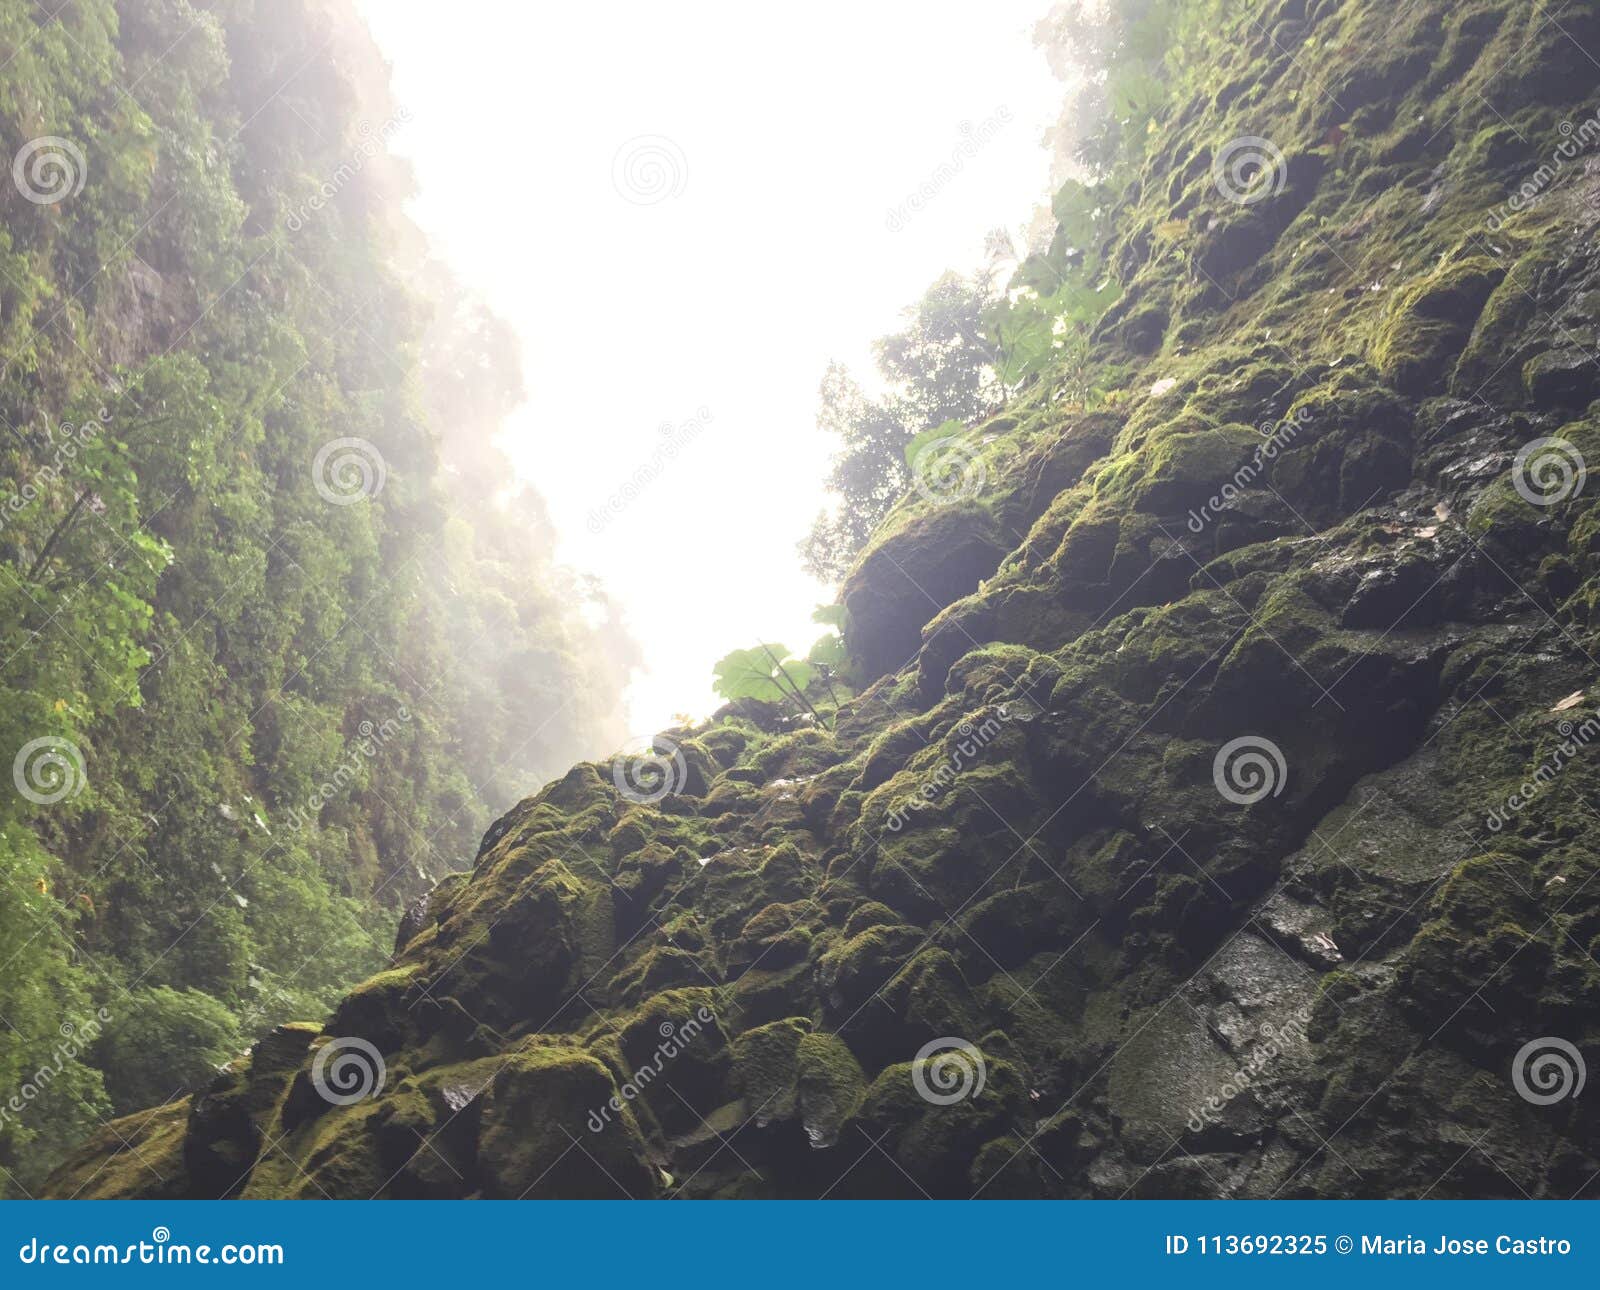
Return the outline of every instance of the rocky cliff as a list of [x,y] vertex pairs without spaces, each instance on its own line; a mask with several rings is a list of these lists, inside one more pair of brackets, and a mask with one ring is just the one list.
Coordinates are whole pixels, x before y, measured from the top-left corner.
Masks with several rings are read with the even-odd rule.
[[1280,0],[1209,51],[1206,77],[1159,116],[1104,253],[1121,295],[1095,328],[1092,355],[1115,387],[1091,412],[1072,408],[1046,379],[965,440],[963,470],[899,507],[847,579],[848,641],[863,685],[828,728],[779,729],[753,704],[659,738],[654,763],[580,764],[493,825],[470,871],[448,880],[407,915],[392,967],[351,993],[325,1023],[275,1029],[196,1097],[119,1121],[81,1148],[52,1182],[56,1195],[635,1197],[1593,1196],[1600,1170],[1600,1124],[1581,1093],[1585,1056],[1600,1052],[1600,765],[1596,618],[1600,587],[1600,491],[1583,473],[1599,456],[1600,6],[1501,0]]

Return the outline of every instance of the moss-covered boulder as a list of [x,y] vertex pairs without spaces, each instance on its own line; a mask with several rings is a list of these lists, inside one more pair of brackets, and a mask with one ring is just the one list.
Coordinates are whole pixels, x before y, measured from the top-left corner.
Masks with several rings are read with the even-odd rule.
[[863,675],[870,679],[899,668],[913,657],[920,643],[923,626],[948,604],[976,589],[980,581],[994,572],[1005,552],[1000,532],[988,510],[978,501],[941,504],[908,516],[866,551],[844,582],[840,597],[850,616],[849,647]]
[[486,1091],[476,1153],[485,1196],[509,1199],[552,1197],[602,1199],[647,1199],[656,1194],[658,1179],[630,1107],[618,1097],[618,1090],[605,1066],[594,1057],[569,1049],[531,1045],[512,1054],[498,1070]]

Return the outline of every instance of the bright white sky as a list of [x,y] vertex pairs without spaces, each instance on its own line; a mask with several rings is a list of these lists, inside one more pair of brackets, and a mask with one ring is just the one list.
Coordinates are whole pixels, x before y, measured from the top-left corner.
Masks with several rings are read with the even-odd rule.
[[[636,735],[664,727],[675,712],[705,715],[717,704],[709,683],[714,660],[761,637],[803,651],[819,633],[809,614],[834,596],[801,573],[795,549],[821,504],[830,442],[814,429],[817,384],[831,356],[867,375],[871,339],[897,328],[899,313],[944,269],[974,267],[987,228],[1023,225],[1047,191],[1049,156],[1040,141],[1062,98],[1030,33],[1047,0],[827,0],[807,5],[511,2],[496,0],[360,0],[392,69],[396,98],[412,115],[392,143],[414,165],[420,191],[410,210],[442,257],[521,334],[529,402],[509,423],[504,441],[518,468],[543,494],[561,534],[560,559],[603,578],[649,661],[627,698]],[[641,135],[666,138],[683,164],[659,202],[628,201],[613,180],[619,148]],[[655,479],[596,533],[589,517],[666,442],[659,427],[692,421],[702,408],[711,415]],[[995,121],[1000,128],[899,232],[888,228],[888,214],[957,154],[969,130]]]

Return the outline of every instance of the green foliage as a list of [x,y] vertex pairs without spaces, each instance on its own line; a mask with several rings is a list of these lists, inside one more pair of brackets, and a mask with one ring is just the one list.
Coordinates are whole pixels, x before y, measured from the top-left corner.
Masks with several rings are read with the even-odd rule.
[[1001,356],[997,371],[1008,388],[1022,387],[1048,369],[1061,369],[1068,402],[1082,407],[1090,404],[1099,392],[1088,370],[1088,340],[1090,328],[1121,293],[1107,278],[1101,252],[1109,231],[1112,194],[1101,187],[1070,180],[1057,192],[1052,205],[1058,229],[1047,250],[1028,257],[1014,275],[1008,292],[991,306],[984,319]]
[[811,620],[831,630],[817,639],[807,653],[807,661],[823,669],[825,676],[835,673],[846,666],[848,657],[844,642],[844,636],[848,629],[848,613],[843,603],[816,607]]
[[835,633],[819,637],[807,653],[806,661],[815,667],[837,669],[843,667],[847,661],[847,656],[842,635]]
[[105,1088],[118,1114],[157,1105],[203,1085],[217,1068],[234,1056],[240,1045],[238,1020],[228,1006],[201,991],[160,986],[128,993],[113,1010],[94,1047],[93,1060],[104,1073]]
[[832,582],[844,574],[875,528],[911,483],[905,455],[906,445],[923,429],[951,421],[964,424],[993,411],[1002,393],[993,371],[998,351],[985,329],[984,311],[994,288],[989,274],[968,278],[948,272],[931,285],[920,301],[906,312],[908,327],[875,343],[877,366],[887,393],[870,398],[842,365],[831,363],[821,383],[818,426],[840,440],[826,485],[838,498],[836,511],[821,513],[800,548],[804,565],[815,577]]
[[1079,84],[1056,129],[1056,153],[1080,178],[1068,179],[1054,195],[1051,212],[1056,230],[1047,248],[1026,256],[1001,297],[985,312],[984,329],[998,354],[997,373],[1008,390],[1016,391],[1047,374],[1054,383],[1052,396],[1075,408],[1093,407],[1106,392],[1106,382],[1091,351],[1091,329],[1122,294],[1104,259],[1113,212],[1137,176],[1157,119],[1207,46],[1203,35],[1220,29],[1226,13],[1217,0],[1063,0],[1037,26],[1036,37],[1058,74]]
[[843,605],[819,607],[813,615],[813,620],[834,629],[815,640],[803,659],[792,655],[785,645],[763,643],[731,652],[714,666],[713,690],[730,702],[746,698],[788,708],[796,715],[807,714],[825,728],[828,724],[827,708],[837,709],[845,690],[841,679],[848,660],[843,634],[846,618]]
[[786,646],[760,644],[751,648],[733,651],[715,664],[713,685],[716,692],[729,701],[746,698],[773,703],[784,703],[802,695],[816,675],[811,664],[791,656]]
[[1076,83],[1076,92],[1068,98],[1055,133],[1056,156],[1067,166],[1101,182],[1126,169],[1130,160],[1139,157],[1158,114],[1171,100],[1177,83],[1207,47],[1204,36],[1221,28],[1224,16],[1233,16],[1219,0],[1060,0],[1037,25],[1034,37],[1060,78]]
[[[82,189],[39,204],[12,192],[0,245],[0,766],[36,740],[71,749],[72,791],[54,800],[0,792],[0,1090],[49,1070],[48,1091],[0,1122],[0,1195],[28,1192],[65,1146],[96,1127],[110,1108],[160,1099],[275,1022],[322,1015],[340,992],[387,960],[399,909],[472,852],[486,824],[541,779],[622,738],[615,698],[635,655],[605,606],[600,593],[550,565],[551,525],[532,494],[504,495],[510,468],[491,440],[523,392],[513,337],[432,263],[415,263],[415,230],[393,234],[406,176],[369,142],[373,125],[393,116],[383,64],[348,12],[303,0],[197,8],[187,0],[84,0],[54,14],[12,5],[0,9],[0,133],[13,142],[58,135],[84,154]],[[348,505],[329,503],[313,470],[332,439],[362,440],[384,464],[384,486]],[[114,1020],[101,1043],[63,1056],[61,1030],[106,1008]],[[396,264],[431,297],[431,307],[399,285]]]
[[1188,68],[1184,51],[1201,43],[1193,38],[1221,21],[1216,0],[1065,0],[1039,23],[1035,36],[1059,74],[1080,84],[1057,129],[1057,155],[1077,175],[1056,192],[1050,213],[1055,231],[1046,246],[1025,256],[1002,291],[997,289],[995,241],[984,271],[972,279],[946,273],[908,313],[909,328],[876,344],[878,364],[889,393],[878,399],[868,397],[841,366],[831,365],[822,383],[819,425],[841,440],[828,483],[839,500],[835,512],[820,515],[800,549],[804,565],[816,578],[835,581],[844,576],[879,524],[911,484],[908,444],[948,421],[966,425],[996,410],[1005,399],[1047,378],[1051,397],[1075,409],[1094,407],[1107,392],[1108,380],[1091,349],[1092,328],[1122,294],[1104,259],[1112,211],[1136,175],[1152,125]]

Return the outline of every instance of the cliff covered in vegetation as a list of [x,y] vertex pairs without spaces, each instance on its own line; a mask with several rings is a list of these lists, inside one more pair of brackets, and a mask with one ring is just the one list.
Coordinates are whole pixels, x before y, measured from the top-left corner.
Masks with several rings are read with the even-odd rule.
[[1106,50],[1115,111],[1092,140],[1090,179],[1062,189],[1055,241],[1022,264],[1000,321],[1010,398],[982,422],[949,431],[843,581],[852,692],[808,691],[804,721],[747,697],[700,726],[663,732],[651,758],[579,764],[493,824],[472,863],[410,908],[389,967],[347,994],[325,1020],[274,1028],[197,1095],[128,1117],[91,1137],[51,1181],[52,1194],[86,1196],[1568,1196],[1595,1192],[1600,1130],[1574,1095],[1600,1034],[1600,760],[1596,670],[1600,505],[1583,463],[1600,460],[1595,353],[1600,334],[1599,6],[1507,0],[1282,0],[1240,5],[1119,5],[1128,21]]
[[341,7],[307,3],[72,0],[62,5],[0,4],[0,135],[12,164],[0,190],[0,890],[0,1195],[30,1194],[66,1148],[111,1117],[203,1085],[215,1067],[276,1022],[322,1013],[349,985],[382,966],[402,907],[461,862],[487,823],[533,783],[621,741],[616,703],[629,648],[587,629],[576,611],[590,595],[549,564],[550,531],[533,496],[500,497],[507,470],[489,438],[521,393],[515,353],[502,327],[452,285],[395,216],[406,179],[384,151],[402,118],[366,34]]

